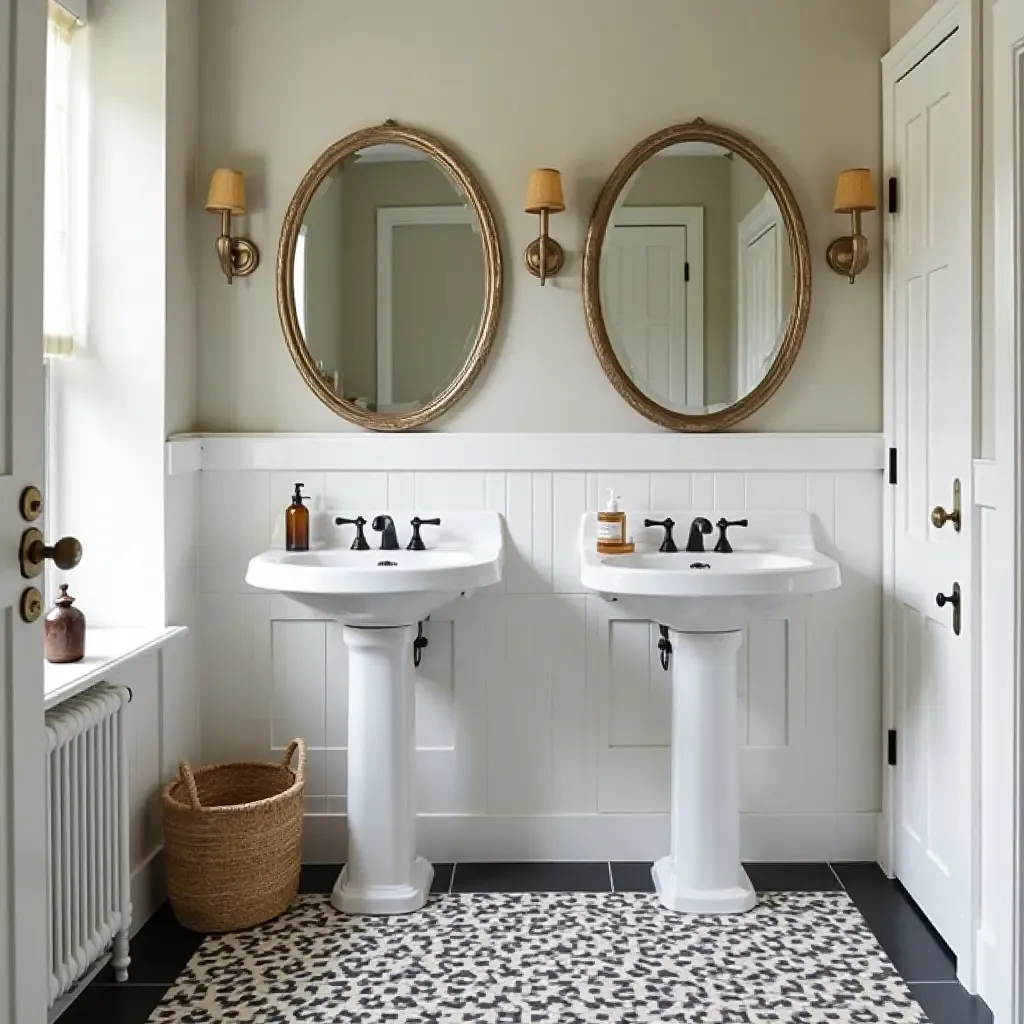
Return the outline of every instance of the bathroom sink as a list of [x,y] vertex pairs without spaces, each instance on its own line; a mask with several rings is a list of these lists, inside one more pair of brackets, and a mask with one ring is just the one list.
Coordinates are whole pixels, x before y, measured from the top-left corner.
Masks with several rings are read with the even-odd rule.
[[[780,618],[793,613],[796,603],[840,586],[839,565],[815,547],[812,517],[804,511],[777,511],[726,515],[716,524],[731,549],[716,553],[712,523],[720,516],[695,517],[692,513],[656,517],[662,522],[634,530],[635,552],[613,555],[597,553],[597,516],[585,514],[580,535],[581,583],[617,608],[613,618],[648,619],[661,627],[657,653],[662,668],[672,673],[670,853],[656,861],[651,871],[660,902],[671,911],[711,914],[740,913],[753,908],[757,897],[742,864],[739,809],[738,658],[746,625],[760,615]],[[681,535],[674,538],[678,552],[660,550],[677,526]],[[655,519],[654,515],[634,514],[634,524]],[[683,551],[690,540],[707,550]]]
[[[782,615],[796,599],[836,588],[840,583],[839,568],[835,561],[815,549],[809,514],[801,512],[753,513],[749,528],[735,527],[728,533],[735,550],[725,555],[713,552],[714,536],[705,537],[707,552],[662,553],[658,550],[665,532],[661,527],[645,527],[636,533],[637,552],[621,555],[601,555],[596,550],[596,519],[586,515],[581,536],[581,582],[607,600],[619,603],[623,612],[688,632],[716,632],[741,629],[756,615]],[[689,517],[678,516],[684,536],[675,538],[682,549]],[[652,517],[639,514],[636,522]]]
[[368,627],[413,625],[458,598],[501,580],[503,561],[503,537],[499,514],[488,512],[437,513],[442,526],[424,528],[425,551],[406,550],[412,530],[408,525],[413,513],[392,512],[400,545],[398,550],[379,550],[377,537],[370,537],[371,550],[350,550],[350,545],[355,534],[353,526],[328,527],[336,536],[336,546],[320,547],[302,553],[273,548],[251,559],[245,579],[253,587],[280,592],[311,609],[346,624]]
[[[337,682],[347,688],[346,815],[348,849],[336,858],[345,863],[331,894],[332,905],[342,913],[391,915],[418,911],[427,901],[433,876],[433,866],[416,852],[415,789],[415,678],[423,647],[430,645],[428,616],[451,602],[501,580],[503,565],[503,524],[495,512],[385,513],[320,513],[314,535],[324,526],[332,542],[299,553],[275,548],[250,559],[245,581],[253,587],[280,592],[321,616],[338,620],[348,654],[347,671]],[[370,517],[369,549],[355,550],[351,545]],[[425,550],[408,550],[416,514]],[[382,550],[385,538],[398,546]]]

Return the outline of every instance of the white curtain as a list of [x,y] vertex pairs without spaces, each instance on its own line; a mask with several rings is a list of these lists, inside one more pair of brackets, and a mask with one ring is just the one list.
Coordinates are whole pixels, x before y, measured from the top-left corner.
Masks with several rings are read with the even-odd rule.
[[44,270],[44,354],[47,358],[73,355],[75,348],[72,317],[68,243],[69,205],[69,141],[70,67],[72,38],[77,25],[75,20],[60,4],[50,1],[49,10],[47,53],[45,167]]

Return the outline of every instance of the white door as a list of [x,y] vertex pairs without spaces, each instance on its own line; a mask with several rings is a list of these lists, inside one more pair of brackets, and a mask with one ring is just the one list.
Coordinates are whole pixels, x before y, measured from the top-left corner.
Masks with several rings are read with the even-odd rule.
[[42,644],[40,624],[26,625],[19,616],[19,603],[27,582],[20,575],[17,555],[20,535],[27,525],[18,514],[18,495],[27,484],[41,485],[43,421],[42,350],[43,180],[46,4],[36,0],[6,0],[0,6],[0,1021],[22,1024],[42,1024],[46,1019],[46,914]]
[[736,371],[736,395],[743,396],[759,384],[773,362],[782,334],[783,302],[784,228],[779,209],[770,193],[740,222],[738,233],[738,321]]
[[602,307],[609,320],[613,342],[633,380],[640,382],[646,392],[663,399],[676,409],[704,405],[703,337],[692,337],[688,328],[688,266],[699,258],[692,250],[687,225],[615,225],[607,234],[601,262],[602,282]]
[[[955,952],[965,956],[970,949],[971,739],[971,567],[972,375],[973,361],[970,98],[961,83],[964,35],[956,32],[896,84],[893,129],[893,166],[899,182],[899,208],[892,221],[893,355],[891,389],[893,442],[898,450],[898,480],[894,497],[893,673],[898,747],[893,809],[895,874]],[[961,482],[962,531],[934,525],[930,516],[936,505],[952,511],[955,478]],[[951,595],[956,584],[961,590],[961,632],[955,634],[953,604],[937,605],[937,594]]]

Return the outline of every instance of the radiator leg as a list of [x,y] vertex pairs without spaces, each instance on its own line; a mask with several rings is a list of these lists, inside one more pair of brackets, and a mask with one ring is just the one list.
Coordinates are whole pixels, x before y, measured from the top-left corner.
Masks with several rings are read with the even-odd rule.
[[115,981],[125,983],[128,979],[128,968],[131,962],[131,958],[129,954],[129,931],[125,929],[117,933],[114,938],[111,965],[114,971]]

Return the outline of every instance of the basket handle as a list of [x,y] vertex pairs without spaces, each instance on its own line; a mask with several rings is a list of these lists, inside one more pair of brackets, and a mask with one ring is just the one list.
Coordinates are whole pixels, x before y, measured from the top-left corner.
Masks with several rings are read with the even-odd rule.
[[283,767],[289,766],[297,749],[299,755],[296,771],[296,780],[301,783],[304,782],[306,770],[307,750],[307,745],[305,740],[301,738],[297,738],[290,743],[286,749],[282,762]]
[[198,811],[202,806],[199,797],[197,787],[193,773],[189,764],[186,760],[179,761],[179,774],[181,779],[187,787],[192,808]]

